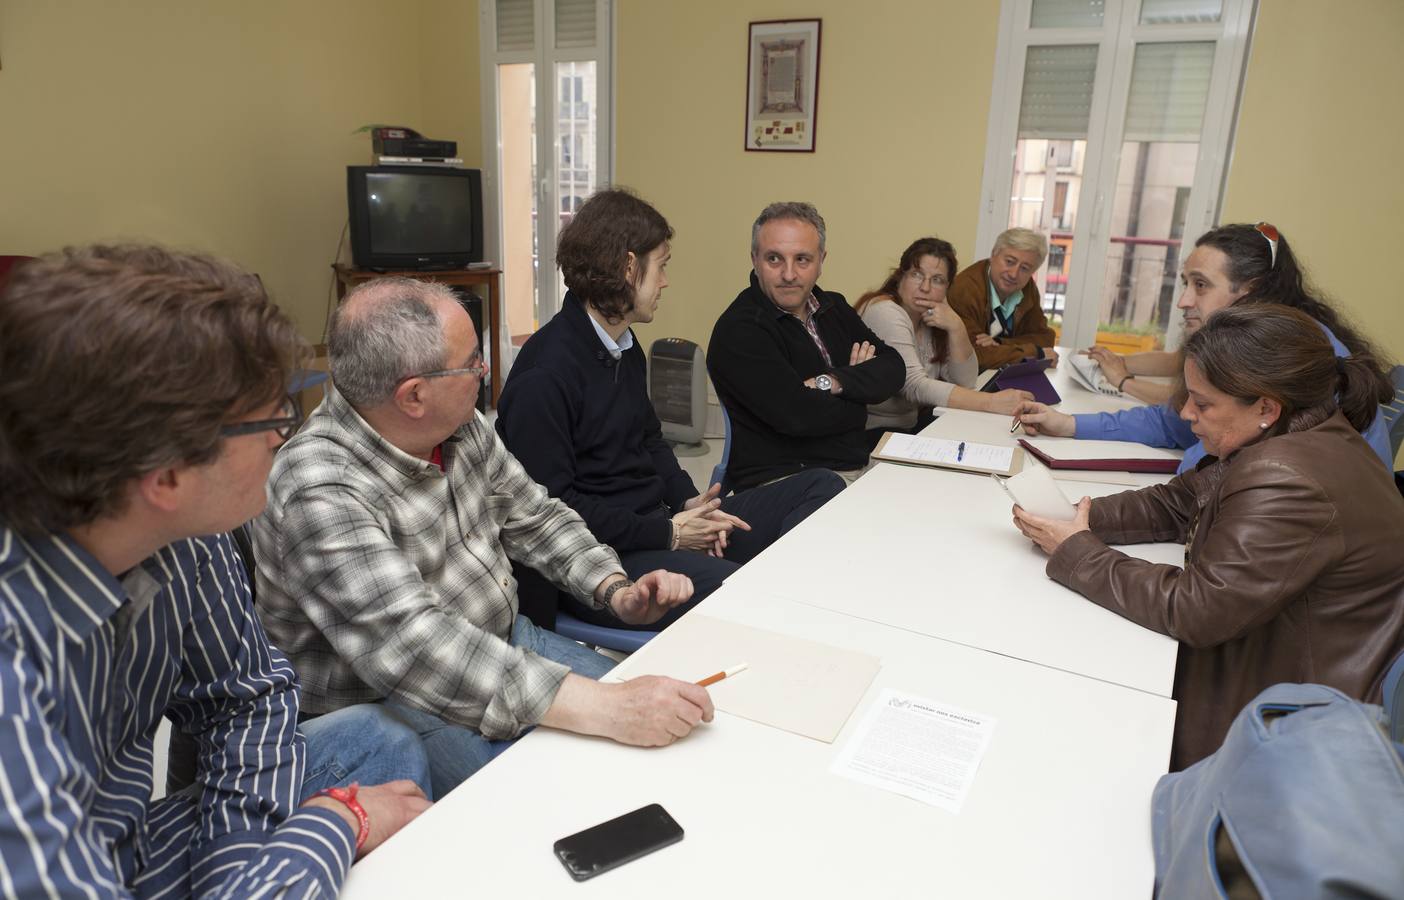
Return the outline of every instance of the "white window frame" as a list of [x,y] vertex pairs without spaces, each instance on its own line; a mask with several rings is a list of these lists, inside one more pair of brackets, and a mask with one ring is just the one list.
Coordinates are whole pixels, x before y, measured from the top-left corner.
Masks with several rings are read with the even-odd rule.
[[[1136,44],[1194,41],[1216,41],[1212,74],[1179,258],[1198,236],[1218,222],[1231,154],[1237,107],[1240,101],[1256,0],[1224,0],[1220,23],[1140,25],[1141,0],[1107,0],[1101,28],[1033,28],[1028,25],[1034,0],[1002,0],[990,116],[987,132],[981,207],[975,254],[983,259],[1008,222],[1025,60],[1029,46],[1096,44],[1098,49],[1082,184],[1077,205],[1061,343],[1075,347],[1089,346],[1095,341],[1099,315],[1101,265],[1110,245],[1105,211],[1114,197],[1128,93]],[[1173,316],[1166,333],[1166,348],[1177,348],[1182,335],[1182,319]]]
[[498,66],[523,63],[535,64],[536,108],[536,242],[538,250],[537,306],[542,324],[559,310],[561,298],[555,271],[555,236],[562,201],[557,168],[559,134],[556,126],[558,77],[556,63],[593,61],[596,65],[596,146],[597,186],[612,184],[614,165],[614,0],[596,0],[596,43],[594,47],[555,48],[555,0],[534,0],[534,50],[498,51],[495,0],[479,2],[483,151],[484,235],[485,247],[495,261],[504,259],[500,181],[502,145],[500,131]]

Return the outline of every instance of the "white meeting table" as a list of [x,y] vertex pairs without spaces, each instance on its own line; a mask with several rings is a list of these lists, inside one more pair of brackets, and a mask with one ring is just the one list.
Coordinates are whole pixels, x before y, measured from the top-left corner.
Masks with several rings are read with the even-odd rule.
[[[1176,705],[1169,698],[1176,642],[1119,618],[1047,579],[1042,555],[1012,527],[1009,501],[989,477],[882,463],[749,564],[697,608],[699,613],[878,656],[883,666],[833,745],[812,740],[724,713],[672,747],[646,750],[544,729],[533,731],[351,870],[342,895],[353,900],[403,895],[700,898],[764,896],[1147,897],[1153,882],[1150,793],[1167,766]],[[884,687],[995,718],[992,739],[961,812],[956,814],[828,773],[828,767]],[[655,801],[662,804],[687,832],[683,842],[577,885],[551,853],[554,840]],[[1067,410],[1091,413],[1135,404],[1082,391],[1054,373]],[[675,633],[667,632],[621,664],[618,674],[646,671],[654,654],[666,659]],[[994,430],[997,416],[951,413],[933,425]],[[1146,558],[1179,563],[1183,551],[1171,544],[1125,548]],[[846,591],[869,600],[854,616],[819,606]],[[1124,485],[1063,483],[1068,496],[1112,494]],[[737,662],[718,647],[717,669]]]
[[[698,607],[699,612],[879,656],[883,667],[832,746],[723,713],[674,746],[645,750],[543,729],[531,733],[353,868],[342,896],[367,900],[396,896],[632,897],[695,898],[786,896],[825,897],[1147,897],[1153,881],[1150,793],[1168,763],[1175,703],[1164,698],[788,601],[729,583]],[[992,739],[961,813],[956,814],[831,774],[828,767],[874,698],[887,686],[995,718]],[[683,842],[576,885],[551,852],[554,840],[655,801],[663,805],[687,833]],[[650,653],[667,653],[666,634],[621,664],[620,674],[645,667]],[[724,648],[718,648],[718,666],[731,664]]]
[[[1123,619],[1046,577],[1047,558],[1012,525],[1012,503],[990,477],[970,472],[879,463],[838,497],[728,579],[779,596],[1165,696],[1171,693],[1178,642]],[[1012,416],[944,409],[921,435],[1012,446],[1022,434],[1011,434]],[[1063,400],[1056,408],[1069,413],[1113,412],[1141,405],[1135,400],[1088,391],[1072,380],[1064,363],[1046,373]],[[1105,496],[1169,480],[1166,476],[1114,472],[1117,483],[1102,483],[1094,472],[1084,482],[1065,471],[1059,484],[1069,499]],[[1158,563],[1182,565],[1183,545],[1164,543],[1120,547],[1130,555]],[[1026,454],[1025,467],[1043,465]],[[1063,359],[1073,351],[1058,347]]]
[[[1178,643],[1102,608],[1046,577],[1047,557],[1014,527],[1008,495],[987,475],[921,467],[880,464],[728,579],[727,585],[751,589],[1164,696],[1170,696]],[[1157,562],[1182,564],[1183,547],[1175,544],[1148,544],[1120,548],[1134,555]],[[1068,497],[1111,495],[1127,488],[1118,485],[1060,482]]]

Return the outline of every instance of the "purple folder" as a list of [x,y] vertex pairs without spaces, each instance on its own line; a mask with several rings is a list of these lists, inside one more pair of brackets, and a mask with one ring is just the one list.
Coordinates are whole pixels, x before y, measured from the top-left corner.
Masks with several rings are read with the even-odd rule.
[[1061,398],[1045,374],[1045,370],[1051,367],[1053,361],[1047,358],[1026,360],[1003,367],[988,382],[982,390],[989,392],[1010,389],[1025,390],[1032,394],[1037,401],[1049,405],[1055,405],[1061,402]]

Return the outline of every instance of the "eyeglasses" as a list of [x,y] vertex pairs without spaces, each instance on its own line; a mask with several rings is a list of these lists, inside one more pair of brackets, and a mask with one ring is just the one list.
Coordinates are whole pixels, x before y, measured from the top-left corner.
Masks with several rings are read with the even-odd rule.
[[469,374],[481,379],[486,373],[487,369],[480,351],[475,351],[469,359],[469,365],[465,367],[437,370],[409,375],[402,378],[401,382],[414,378],[432,378],[449,376],[461,374]]
[[1264,222],[1259,222],[1254,226],[1255,230],[1263,236],[1268,242],[1270,246],[1270,268],[1275,268],[1275,264],[1280,236],[1278,230],[1271,224]]
[[298,406],[293,397],[288,395],[278,411],[284,414],[274,418],[233,423],[220,427],[220,436],[231,437],[273,431],[282,439],[287,440],[296,432],[302,421]]
[[910,282],[914,287],[924,287],[928,282],[933,289],[945,286],[949,283],[945,274],[937,273],[927,276],[918,269],[910,269],[906,274],[906,280]]

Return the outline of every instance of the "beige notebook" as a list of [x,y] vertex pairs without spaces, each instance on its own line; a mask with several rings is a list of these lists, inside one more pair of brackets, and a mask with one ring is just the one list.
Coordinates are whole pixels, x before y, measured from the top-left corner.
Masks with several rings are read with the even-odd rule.
[[611,682],[646,675],[662,675],[693,682],[742,663],[748,668],[707,688],[717,710],[827,743],[834,741],[881,667],[878,657],[691,612],[675,622],[606,677]]

